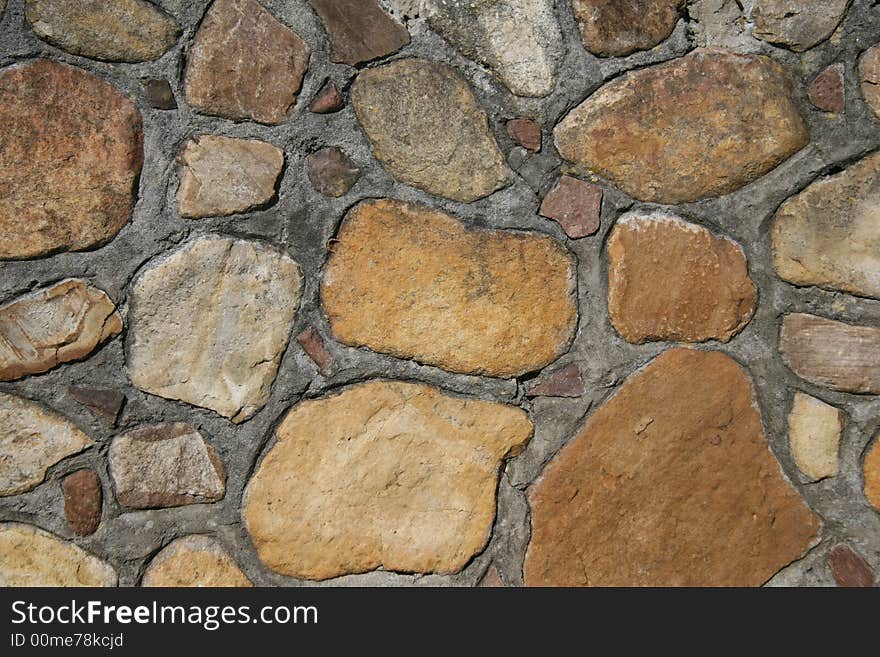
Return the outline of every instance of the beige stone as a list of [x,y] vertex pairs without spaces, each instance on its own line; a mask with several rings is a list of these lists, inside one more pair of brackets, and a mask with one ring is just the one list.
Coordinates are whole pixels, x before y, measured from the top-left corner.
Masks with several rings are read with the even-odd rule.
[[880,513],[880,435],[875,437],[872,447],[868,451],[864,459],[863,468],[864,484],[865,495],[872,506]]
[[836,476],[838,468],[838,453],[841,435],[844,425],[844,415],[840,410],[804,393],[796,392],[788,419],[788,434],[791,451],[797,465],[803,474],[813,481]]
[[495,513],[495,495],[502,461],[520,452],[532,435],[532,426],[523,410],[499,404],[449,396],[430,386],[388,381],[361,383],[325,398],[301,402],[288,413],[276,432],[276,442],[260,463],[246,490],[243,517],[261,559],[273,570],[294,577],[317,580],[378,569],[425,573],[453,573],[462,569],[488,542]]
[[191,535],[174,540],[157,554],[150,563],[145,572],[141,584],[145,587],[253,587],[252,583],[233,560],[223,546],[213,538],[201,535]]
[[752,18],[755,24],[753,34],[758,38],[774,44],[785,46],[796,52],[803,52],[828,38],[840,22],[851,0],[757,0],[752,11]]
[[867,49],[859,58],[859,68],[860,86],[863,97],[866,103],[876,116],[880,119],[880,42]]

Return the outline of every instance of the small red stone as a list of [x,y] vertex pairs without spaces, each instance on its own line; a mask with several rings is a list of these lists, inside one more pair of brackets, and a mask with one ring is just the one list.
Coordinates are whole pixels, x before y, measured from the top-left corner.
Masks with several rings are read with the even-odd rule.
[[311,112],[321,114],[326,114],[339,111],[343,107],[344,99],[342,94],[333,82],[327,81],[312,101],[309,108]]
[[828,112],[841,113],[845,112],[845,89],[844,66],[841,62],[827,67],[814,79],[809,88],[808,95],[811,103],[819,109]]
[[490,566],[478,586],[484,588],[504,587],[505,586],[499,575],[495,566]]
[[536,397],[540,396],[555,397],[581,397],[585,392],[584,384],[578,367],[574,364],[571,364],[554,373],[543,382],[526,392],[526,397]]
[[65,501],[64,506],[65,516],[72,531],[76,534],[82,536],[90,535],[96,531],[101,521],[102,499],[102,490],[99,476],[91,469],[81,469],[65,477],[62,484]]
[[332,357],[326,348],[322,337],[314,327],[310,327],[297,336],[297,341],[306,353],[318,366],[320,371],[323,376],[329,376],[331,371]]
[[126,396],[121,392],[108,389],[74,386],[69,386],[68,395],[76,401],[107,421],[111,425],[115,425],[121,410],[126,401]]
[[828,555],[827,561],[832,574],[839,587],[876,587],[876,580],[870,568],[863,558],[849,546],[845,544],[837,544],[831,550]]
[[524,148],[532,152],[540,152],[542,143],[542,134],[541,125],[535,121],[530,119],[512,119],[507,122],[506,126],[509,136],[517,143]]
[[545,197],[540,208],[540,214],[558,222],[570,239],[577,239],[592,235],[598,231],[600,224],[603,191],[601,187],[570,176],[562,176],[558,183]]

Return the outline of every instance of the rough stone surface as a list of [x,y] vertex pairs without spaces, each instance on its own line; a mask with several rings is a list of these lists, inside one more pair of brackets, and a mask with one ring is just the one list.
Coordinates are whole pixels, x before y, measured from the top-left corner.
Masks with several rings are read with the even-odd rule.
[[297,336],[297,341],[309,357],[314,361],[322,375],[326,377],[332,372],[332,357],[326,348],[322,337],[314,327],[310,327]]
[[575,284],[572,258],[559,243],[549,237],[533,233],[471,230],[449,215],[418,205],[388,199],[360,203],[345,217],[324,270],[321,297],[335,337],[347,345],[360,346],[453,371],[509,378],[540,369],[553,361],[569,347],[578,317],[573,297]]
[[213,538],[202,535],[192,535],[179,538],[173,541],[155,556],[145,572],[141,585],[145,587],[249,587],[254,586],[221,544]]
[[766,56],[742,55],[719,49],[698,49],[682,58],[628,73],[602,87],[567,115],[554,130],[556,146],[564,158],[604,176],[638,200],[673,204],[728,194],[759,178],[805,146],[809,140],[809,131],[791,97],[791,86],[782,67]]
[[845,420],[843,413],[838,409],[804,393],[796,392],[788,419],[788,434],[791,452],[798,467],[812,482],[837,475],[838,465],[838,453],[841,435]]
[[86,358],[100,345],[123,330],[122,320],[113,303],[104,292],[77,279],[67,279],[50,287],[40,289],[22,296],[0,307],[0,381],[17,380],[29,375],[48,371],[63,363]]
[[865,494],[870,504],[880,513],[880,434],[874,440],[873,444],[864,459],[863,467],[864,485]]
[[217,501],[224,497],[226,473],[225,466],[213,448],[196,428],[184,423],[176,423],[143,427],[115,437],[110,445],[108,460],[118,502],[128,508],[158,508]]
[[185,93],[190,106],[203,113],[235,120],[247,119],[272,125],[285,123],[295,103],[309,62],[310,48],[296,33],[280,22],[256,0],[215,0],[202,22],[189,51],[185,77]]
[[845,67],[843,63],[836,63],[825,68],[811,83],[808,90],[808,96],[811,103],[817,108],[827,112],[844,113],[846,105],[845,80]]
[[192,241],[168,255],[151,262],[134,282],[130,299],[127,367],[130,379],[135,386],[149,393],[211,409],[234,422],[241,422],[255,413],[266,403],[291,331],[301,295],[302,277],[299,266],[288,256],[260,243],[217,236],[206,236]]
[[752,18],[755,24],[754,36],[773,44],[784,46],[796,52],[802,52],[816,45],[829,37],[843,18],[850,0],[757,0],[752,11]]
[[555,372],[526,392],[526,397],[538,397],[542,396],[555,397],[581,397],[586,393],[580,370],[576,364],[571,364]]
[[540,207],[540,215],[557,221],[570,239],[578,239],[595,234],[600,226],[602,204],[604,192],[601,187],[564,174],[543,200]]
[[520,452],[531,437],[532,425],[524,411],[517,408],[478,400],[453,398],[430,386],[384,381],[359,384],[326,398],[302,402],[290,411],[276,431],[276,442],[259,465],[246,490],[243,517],[259,554],[269,569],[304,579],[322,580],[350,573],[363,573],[382,567],[387,570],[424,573],[455,573],[486,545],[495,515],[495,497],[501,461]]
[[309,107],[310,111],[314,113],[323,114],[333,113],[339,111],[344,106],[344,97],[336,85],[328,80],[313,99]]
[[486,113],[477,103],[466,81],[452,67],[420,59],[402,59],[380,67],[367,69],[359,74],[352,88],[351,99],[357,118],[371,143],[374,155],[398,180],[433,194],[459,201],[470,202],[488,195],[510,182],[510,172],[489,128]]
[[350,191],[360,175],[360,170],[338,147],[326,147],[307,156],[306,163],[309,179],[312,185],[317,191],[326,196],[337,198],[343,196]]
[[0,523],[0,587],[111,587],[117,585],[117,575],[111,566],[75,545],[34,526],[12,522]]
[[34,32],[42,39],[62,49],[74,54],[105,61],[142,62],[157,59],[176,43],[180,30],[175,21],[151,3],[140,0],[53,0],[27,0],[25,15]]
[[77,535],[84,536],[93,534],[99,526],[101,519],[103,497],[100,479],[94,471],[89,469],[81,469],[65,477],[62,484],[65,517],[72,531]]
[[750,378],[732,358],[720,353],[671,348],[633,376],[589,418],[580,433],[556,457],[529,493],[532,512],[532,539],[524,562],[526,585],[657,586],[752,586],[761,584],[805,552],[816,538],[820,523],[785,479],[766,441]]
[[585,47],[594,54],[602,56],[625,56],[637,51],[653,48],[669,37],[678,22],[683,0],[572,0],[572,5]]
[[527,150],[534,153],[540,152],[542,144],[542,132],[541,125],[536,121],[529,119],[513,119],[506,122],[506,128],[509,135],[515,142]]
[[125,394],[116,390],[77,386],[70,386],[67,390],[68,395],[76,401],[104,419],[111,425],[115,425],[126,399]]
[[376,0],[308,0],[310,4],[322,20],[330,40],[332,61],[354,65],[389,55],[411,42],[407,29],[389,17],[379,6]]
[[712,339],[727,342],[748,324],[755,312],[757,290],[749,275],[745,255],[741,247],[730,239],[716,236],[706,229],[672,215],[631,213],[619,219],[608,241],[608,303],[611,320],[615,328],[627,341],[637,343],[654,340],[671,340],[698,342]]
[[37,60],[0,70],[0,252],[0,260],[31,258],[61,251],[79,251],[103,245],[114,237],[130,219],[143,155],[141,116],[131,101],[111,85],[87,72],[46,60]]
[[172,90],[168,81],[163,79],[149,79],[142,82],[146,98],[148,103],[152,108],[162,110],[172,110],[177,109],[177,104]]
[[267,203],[275,197],[275,188],[284,164],[284,152],[276,146],[254,139],[237,139],[214,135],[200,135],[188,141],[179,158],[183,169],[177,197],[180,214],[188,218],[201,218],[215,216],[226,216],[247,211]]
[[44,481],[48,468],[67,457],[85,450],[93,444],[92,440],[74,425],[59,415],[45,409],[39,404],[24,398],[0,392],[0,492],[0,496],[14,495],[34,488]]
[[880,42],[867,49],[859,58],[859,70],[860,86],[863,98],[869,107],[878,118],[880,118]]
[[828,552],[828,565],[837,584],[841,587],[876,587],[877,583],[872,571],[861,555],[846,544],[837,544]]

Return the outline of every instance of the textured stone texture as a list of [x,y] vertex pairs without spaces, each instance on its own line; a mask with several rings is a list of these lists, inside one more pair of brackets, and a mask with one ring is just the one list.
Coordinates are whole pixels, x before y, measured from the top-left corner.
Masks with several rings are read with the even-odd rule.
[[143,62],[157,59],[176,43],[180,31],[174,20],[151,3],[139,0],[43,0],[27,0],[25,15],[37,36],[54,45],[71,53],[99,60],[129,62]]
[[0,523],[0,587],[111,587],[117,585],[117,575],[111,566],[73,544],[34,526],[18,523]]
[[188,55],[185,79],[185,91],[188,103],[197,111],[234,120],[247,119],[266,124],[280,124],[285,122],[296,101],[309,62],[310,48],[298,35],[280,22],[256,0],[216,0],[211,6],[200,26]]
[[745,255],[741,247],[729,239],[716,236],[706,229],[671,215],[631,213],[619,219],[608,241],[608,303],[611,320],[615,328],[627,341],[637,343],[653,340],[673,340],[699,342],[711,339],[727,342],[748,324],[755,312],[757,290],[749,275]]
[[509,136],[519,145],[531,152],[540,152],[542,143],[542,132],[541,125],[537,122],[533,120],[520,118],[507,121],[506,128]]
[[875,437],[873,444],[869,449],[864,459],[863,466],[864,488],[866,497],[871,505],[880,513],[880,435]]
[[141,585],[145,587],[250,587],[254,585],[241,570],[221,544],[214,539],[204,535],[190,535],[174,540],[154,557],[144,574]]
[[791,97],[791,86],[782,67],[768,57],[737,54],[720,49],[697,49],[683,58],[631,72],[605,85],[570,112],[554,131],[556,145],[562,156],[607,178],[636,199],[661,203],[681,203],[727,194],[759,178],[806,145],[810,134]]
[[322,337],[314,327],[310,327],[297,336],[297,341],[309,357],[314,361],[322,375],[326,377],[332,372],[332,357],[326,348]]
[[276,146],[255,139],[236,139],[213,135],[200,135],[188,141],[179,158],[183,169],[177,197],[180,215],[190,218],[225,216],[245,212],[257,206],[267,203],[275,197],[275,188],[284,164],[284,152]]
[[828,38],[840,22],[851,0],[756,0],[752,14],[755,25],[753,33],[757,37],[771,43],[789,48],[796,52],[803,52]]
[[540,214],[559,223],[568,237],[572,239],[578,239],[595,234],[600,226],[602,204],[604,192],[601,187],[564,174],[543,200],[540,207]]
[[486,573],[480,582],[478,587],[485,588],[492,588],[503,587],[505,586],[498,573],[497,569],[493,566],[491,566]]
[[100,480],[95,472],[89,469],[81,469],[65,477],[62,484],[65,517],[72,531],[77,535],[84,536],[93,534],[99,526],[101,519],[103,494]]
[[843,63],[836,63],[827,67],[813,80],[808,89],[808,96],[811,103],[817,108],[827,112],[844,113],[846,104],[845,81],[845,67]]
[[389,17],[379,6],[376,0],[308,0],[310,4],[322,20],[330,41],[332,62],[354,65],[389,55],[410,43],[409,33],[404,27]]
[[111,240],[130,219],[143,155],[141,117],[132,102],[112,86],[87,72],[44,59],[0,69],[0,260],[30,258],[62,251],[78,251],[97,247]]
[[302,277],[299,266],[289,256],[261,243],[216,236],[199,237],[171,253],[148,264],[133,284],[130,304],[127,367],[130,379],[135,386],[149,393],[211,409],[235,422],[241,422],[255,413],[266,403],[291,331],[301,295]]
[[837,544],[828,553],[828,565],[837,584],[841,587],[876,587],[877,583],[873,573],[863,558],[849,546],[845,544]]
[[328,80],[313,99],[309,107],[310,111],[314,113],[323,114],[332,113],[340,110],[344,104],[344,97],[336,85]]
[[860,56],[858,69],[859,73],[861,92],[866,103],[876,116],[880,119],[880,42],[870,47]]
[[126,395],[116,390],[76,386],[70,386],[67,390],[68,395],[76,401],[104,419],[111,425],[115,425],[122,408],[126,401]]
[[486,114],[478,105],[466,81],[452,67],[420,59],[402,59],[380,67],[367,69],[359,74],[352,88],[351,99],[357,118],[371,143],[374,155],[396,179],[433,194],[464,202],[470,202],[488,195],[510,182],[510,173],[490,131]]
[[841,435],[845,420],[843,413],[838,409],[804,393],[796,392],[788,419],[788,434],[791,452],[799,469],[812,481],[816,481],[837,475],[838,465],[838,453]]
[[585,394],[584,384],[577,364],[571,364],[552,374],[547,378],[527,391],[526,396],[531,397],[547,396],[552,397],[580,397]]
[[306,157],[306,164],[310,182],[317,191],[326,196],[337,198],[345,195],[355,183],[360,175],[360,170],[338,147],[325,147]]
[[749,377],[733,359],[718,352],[671,349],[634,375],[589,418],[577,437],[559,453],[529,493],[532,512],[532,538],[525,561],[526,585],[657,586],[700,585],[754,586],[762,584],[783,567],[800,557],[815,541],[820,524],[785,478],[769,449]]
[[87,358],[100,344],[123,331],[122,320],[113,303],[104,292],[77,279],[67,279],[47,288],[43,288],[22,296],[0,307],[0,381],[16,380],[32,374],[45,372],[63,363]]
[[430,386],[386,381],[360,384],[323,399],[302,402],[290,411],[276,431],[276,442],[263,459],[247,488],[243,517],[262,561],[274,571],[301,578],[321,580],[349,573],[363,573],[382,567],[388,571],[452,573],[460,570],[487,543],[495,513],[495,497],[501,461],[520,452],[531,437],[532,425],[524,411],[518,408],[476,400],[453,398]]
[[69,456],[80,452],[93,445],[93,441],[74,425],[56,413],[46,410],[39,404],[24,398],[0,392],[0,492],[0,496],[14,495],[32,489],[44,481],[48,468]]
[[149,79],[142,82],[146,98],[149,105],[154,109],[167,110],[173,110],[177,108],[177,104],[172,90],[168,81],[163,79]]
[[572,5],[585,47],[594,54],[602,56],[625,56],[639,50],[646,50],[654,47],[669,37],[678,21],[683,0],[572,0]]
[[575,285],[573,260],[560,244],[549,237],[532,233],[468,229],[451,216],[423,206],[385,199],[360,203],[345,217],[324,270],[320,295],[335,337],[347,345],[359,346],[459,372],[511,378],[546,366],[567,350],[578,318],[573,295]]
[[147,508],[168,507],[216,501],[224,497],[226,473],[225,466],[213,448],[196,428],[184,423],[175,423],[143,427],[115,437],[110,445],[108,460],[118,503],[129,508]]

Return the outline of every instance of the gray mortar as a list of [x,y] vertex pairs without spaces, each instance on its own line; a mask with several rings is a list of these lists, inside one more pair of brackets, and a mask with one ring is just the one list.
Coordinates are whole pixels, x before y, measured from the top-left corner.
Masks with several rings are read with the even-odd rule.
[[[413,42],[394,56],[358,68],[418,55],[453,65],[469,79],[516,176],[511,186],[469,205],[441,199],[394,181],[375,159],[349,105],[334,115],[308,113],[307,105],[328,77],[346,90],[359,69],[332,63],[323,27],[304,0],[261,0],[276,17],[299,33],[312,48],[310,66],[290,121],[277,128],[208,117],[190,111],[181,89],[187,47],[209,3],[204,0],[157,0],[184,28],[177,45],[156,62],[113,65],[70,55],[39,40],[24,21],[24,0],[10,0],[0,22],[0,66],[44,56],[91,71],[114,84],[134,101],[144,117],[145,161],[133,219],[110,244],[91,252],[61,254],[37,260],[0,262],[0,302],[67,277],[80,277],[107,291],[125,317],[130,281],[143,264],[194,235],[222,233],[267,241],[286,250],[303,267],[305,291],[292,336],[314,323],[335,359],[335,374],[325,379],[292,338],[266,406],[251,419],[237,426],[207,410],[145,394],[131,387],[124,370],[124,337],[114,339],[87,360],[13,383],[0,383],[0,390],[39,400],[77,423],[98,445],[51,468],[44,483],[28,493],[0,499],[0,521],[26,521],[73,541],[114,565],[124,586],[136,585],[151,556],[178,536],[197,532],[216,536],[257,585],[413,585],[468,586],[476,584],[492,562],[508,585],[522,584],[522,565],[531,530],[526,492],[558,450],[570,440],[587,415],[613,394],[619,383],[672,343],[628,344],[614,332],[607,313],[605,241],[616,217],[630,209],[665,209],[735,239],[744,246],[760,297],[756,317],[730,344],[708,343],[700,348],[719,349],[743,364],[753,377],[770,445],[784,472],[825,523],[818,546],[771,580],[772,585],[822,585],[833,583],[824,561],[828,548],[839,539],[851,542],[876,570],[880,567],[880,515],[869,507],[863,495],[860,463],[867,444],[880,428],[880,398],[834,392],[800,380],[783,365],[777,351],[778,319],[785,312],[804,311],[880,327],[880,301],[786,284],[773,275],[767,234],[774,209],[817,177],[837,169],[880,146],[880,124],[860,98],[856,68],[857,55],[880,39],[880,11],[871,0],[854,0],[839,30],[827,41],[799,55],[743,35],[736,36],[737,50],[767,54],[785,65],[794,84],[796,101],[813,130],[810,145],[762,179],[729,196],[681,206],[640,204],[601,180],[606,192],[600,234],[578,241],[567,240],[558,225],[537,215],[540,199],[558,176],[562,162],[552,144],[552,126],[604,82],[629,70],[672,59],[701,44],[712,43],[711,12],[701,12],[703,25],[681,21],[670,38],[655,49],[623,58],[597,59],[584,50],[568,0],[556,0],[566,50],[555,92],[545,99],[516,98],[487,71],[458,54],[412,11],[418,1],[387,0],[386,6],[409,7],[406,20]],[[422,381],[456,393],[523,406],[535,424],[535,435],[525,453],[509,462],[500,480],[497,515],[488,546],[459,575],[447,576],[378,572],[315,583],[279,576],[261,564],[240,519],[240,505],[245,485],[285,411],[303,397],[318,397],[330,389],[374,377]],[[457,215],[469,225],[532,230],[549,234],[566,243],[578,259],[580,323],[572,349],[546,371],[576,362],[583,374],[588,392],[580,399],[524,398],[525,383],[454,374],[335,343],[319,306],[318,285],[327,244],[346,211],[361,199],[384,196],[425,203]],[[227,495],[220,503],[129,512],[116,505],[106,467],[106,451],[114,434],[142,424],[184,420],[203,430],[228,465]],[[258,138],[284,148],[287,163],[276,203],[258,211],[223,219],[187,220],[178,216],[174,198],[178,183],[177,155],[187,138],[202,133]],[[812,484],[802,481],[787,447],[786,419],[794,390],[801,390],[842,408],[847,416],[838,477]],[[102,524],[93,537],[73,537],[64,519],[60,478],[84,465],[98,470],[106,493]],[[340,199],[326,199],[311,188],[304,169],[305,156],[325,145],[339,146],[364,172],[352,191]],[[831,118],[806,102],[806,86],[826,64],[846,62],[847,104],[845,115]],[[118,388],[129,398],[116,431],[67,396],[68,385]],[[505,120],[521,116],[533,117],[544,125],[544,149],[535,156],[514,145],[504,130]],[[147,105],[140,79],[168,78],[179,105],[176,111],[153,110]]]

